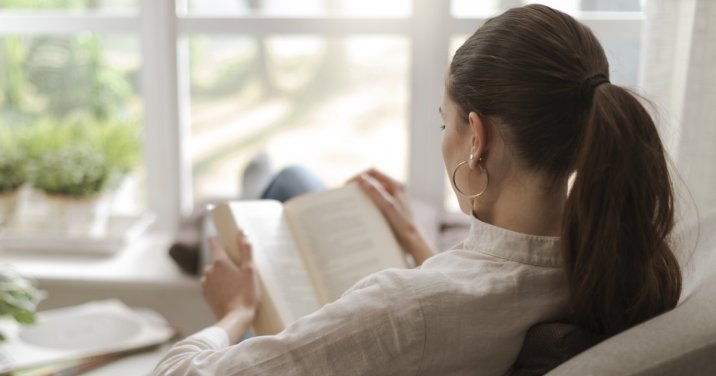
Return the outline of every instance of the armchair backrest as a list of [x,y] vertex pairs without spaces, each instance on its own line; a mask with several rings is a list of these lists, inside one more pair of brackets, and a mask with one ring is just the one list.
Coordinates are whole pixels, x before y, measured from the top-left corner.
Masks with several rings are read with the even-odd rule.
[[686,238],[695,238],[698,233],[698,242],[695,248],[686,246],[682,247],[688,252],[682,255],[681,260],[684,277],[684,287],[680,303],[676,308],[608,339],[569,360],[548,374],[554,376],[583,374],[596,375],[716,375],[716,212],[712,212],[702,218],[701,227],[687,228],[681,233]]
[[534,325],[528,331],[518,358],[513,367],[512,376],[532,376],[543,375],[578,354],[600,342],[604,338],[584,330],[574,324],[567,322],[547,322]]

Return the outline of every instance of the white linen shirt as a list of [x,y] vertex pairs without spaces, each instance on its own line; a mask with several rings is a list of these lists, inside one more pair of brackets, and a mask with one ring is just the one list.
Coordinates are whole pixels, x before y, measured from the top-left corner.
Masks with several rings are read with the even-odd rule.
[[521,234],[490,225],[473,218],[468,238],[453,249],[433,256],[417,269],[388,269],[364,278],[336,301],[293,323],[278,335],[253,337],[234,345],[229,345],[227,332],[218,327],[207,328],[175,344],[155,368],[154,375],[486,375],[502,375],[508,373],[520,350],[527,329],[535,323],[561,318],[565,314],[568,296],[566,278],[560,265],[559,238]]

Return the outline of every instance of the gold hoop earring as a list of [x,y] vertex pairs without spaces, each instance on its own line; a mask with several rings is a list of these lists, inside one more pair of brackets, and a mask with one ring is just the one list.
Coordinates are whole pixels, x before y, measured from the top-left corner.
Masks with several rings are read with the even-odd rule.
[[484,187],[479,193],[471,195],[464,192],[460,189],[457,183],[456,179],[456,175],[459,168],[463,165],[467,164],[469,161],[463,161],[458,164],[453,171],[452,176],[452,182],[457,192],[463,196],[467,198],[473,199],[478,197],[484,194],[488,188],[489,182],[489,175],[488,171],[486,167],[484,167],[482,157],[478,161],[478,166],[485,172],[486,182]]

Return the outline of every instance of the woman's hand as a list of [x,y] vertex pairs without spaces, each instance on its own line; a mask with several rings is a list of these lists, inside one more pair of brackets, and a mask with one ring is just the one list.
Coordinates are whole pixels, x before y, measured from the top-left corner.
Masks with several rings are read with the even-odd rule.
[[357,181],[361,187],[385,216],[403,249],[412,255],[418,266],[435,253],[424,239],[414,221],[407,190],[403,184],[375,169],[371,169],[350,180]]
[[224,328],[229,335],[232,343],[238,340],[246,331],[252,322],[260,300],[260,291],[257,272],[253,262],[252,247],[241,230],[236,240],[239,246],[240,254],[240,264],[236,264],[230,259],[216,237],[208,238],[213,260],[212,264],[206,267],[201,282],[204,297],[216,317],[219,321],[218,325]]

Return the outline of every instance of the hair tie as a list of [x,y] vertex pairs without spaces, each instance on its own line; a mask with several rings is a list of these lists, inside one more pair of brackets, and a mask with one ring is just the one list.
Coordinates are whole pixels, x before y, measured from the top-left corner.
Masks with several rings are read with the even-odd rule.
[[606,83],[610,83],[610,82],[606,75],[600,73],[590,77],[584,80],[580,85],[580,95],[582,100],[591,100],[594,90],[599,86]]

